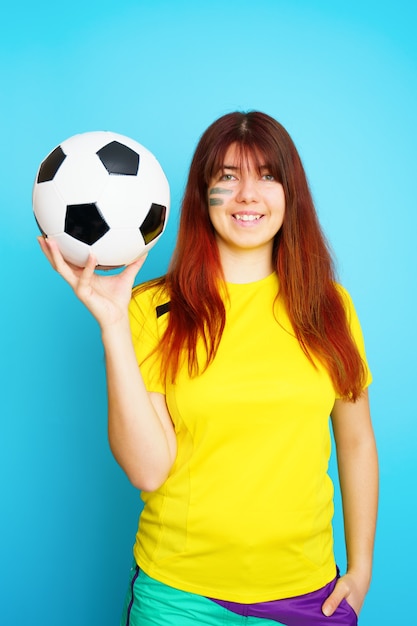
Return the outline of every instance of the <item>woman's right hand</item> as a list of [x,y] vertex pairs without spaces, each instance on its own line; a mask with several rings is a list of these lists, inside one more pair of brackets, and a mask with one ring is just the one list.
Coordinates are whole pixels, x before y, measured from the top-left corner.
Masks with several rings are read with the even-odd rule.
[[147,256],[142,257],[128,266],[117,275],[102,275],[95,272],[97,264],[95,257],[90,256],[85,267],[81,268],[67,262],[63,257],[55,241],[51,239],[40,236],[38,240],[42,250],[52,266],[66,281],[72,288],[77,296],[91,312],[98,322],[102,329],[119,321],[127,315],[127,311],[135,278]]

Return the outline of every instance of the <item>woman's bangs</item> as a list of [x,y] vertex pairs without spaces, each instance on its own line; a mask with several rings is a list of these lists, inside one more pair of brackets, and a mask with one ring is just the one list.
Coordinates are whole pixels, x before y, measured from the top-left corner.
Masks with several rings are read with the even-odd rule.
[[246,160],[251,159],[255,165],[259,174],[264,174],[266,169],[278,182],[282,183],[282,178],[281,159],[276,144],[264,139],[261,135],[248,145],[243,147],[243,155]]
[[226,153],[231,145],[235,144],[237,148],[237,153],[238,161],[235,165],[241,169],[248,169],[250,165],[254,164],[259,174],[264,174],[266,169],[278,182],[282,182],[282,175],[279,156],[277,152],[276,146],[272,146],[267,142],[260,141],[259,139],[246,138],[243,140],[238,140],[229,142],[217,147],[216,152],[211,162],[207,161],[206,176],[206,183],[209,184],[210,180],[219,172],[224,168]]

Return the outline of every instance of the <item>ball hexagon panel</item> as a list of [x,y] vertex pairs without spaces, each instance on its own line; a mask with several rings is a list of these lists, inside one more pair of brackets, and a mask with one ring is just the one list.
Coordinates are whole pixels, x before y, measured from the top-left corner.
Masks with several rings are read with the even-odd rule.
[[98,260],[99,265],[109,267],[116,267],[126,264],[126,259],[132,262],[144,253],[145,249],[142,236],[139,230],[132,230],[110,229],[106,235],[100,239],[91,247],[91,251]]
[[99,150],[112,141],[116,140],[132,147],[130,143],[126,141],[127,138],[108,131],[94,131],[75,135],[67,139],[60,144],[65,154],[77,158],[81,155],[89,153],[92,154],[96,154]]
[[65,224],[66,208],[66,203],[52,181],[44,183],[35,185],[33,191],[33,203],[36,207],[35,216],[40,229],[43,234],[52,235],[63,232]]
[[91,252],[91,247],[88,245],[76,239],[64,232],[59,233],[50,237],[57,243],[62,254],[67,261],[79,267],[84,267]]
[[67,204],[83,204],[96,202],[98,198],[103,192],[109,179],[109,174],[102,164],[95,153],[88,153],[79,155],[75,158],[69,155],[62,166],[57,172],[52,182],[56,187],[61,196],[65,199]]
[[111,228],[130,228],[139,229],[153,200],[152,190],[148,189],[148,183],[142,179],[141,175],[135,176],[110,176],[109,174],[106,186],[102,190],[96,201],[97,206]]

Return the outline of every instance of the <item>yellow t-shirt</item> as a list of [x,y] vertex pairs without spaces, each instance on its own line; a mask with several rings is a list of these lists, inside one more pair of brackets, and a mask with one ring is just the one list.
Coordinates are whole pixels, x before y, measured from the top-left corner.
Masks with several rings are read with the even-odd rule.
[[[167,302],[167,297],[149,290],[133,296],[130,311],[134,344],[148,390],[164,393],[175,428],[178,444],[177,458],[166,482],[155,492],[142,494],[145,505],[141,514],[134,552],[137,563],[150,576],[175,588],[214,598],[245,603],[260,602],[294,596],[315,590],[327,584],[335,575],[332,528],[333,504],[333,485],[327,473],[330,450],[329,416],[336,397],[332,382],[325,368],[318,362],[314,368],[296,340],[282,302],[272,307],[278,288],[278,278],[273,274],[262,280],[247,284],[227,284],[230,299],[226,306],[226,325],[215,360],[202,375],[190,379],[186,365],[181,368],[175,385],[164,385],[160,378],[156,356],[141,362],[157,344],[166,324],[169,312],[157,317],[156,306]],[[359,323],[349,296],[344,292],[353,334],[364,359],[365,355]]]

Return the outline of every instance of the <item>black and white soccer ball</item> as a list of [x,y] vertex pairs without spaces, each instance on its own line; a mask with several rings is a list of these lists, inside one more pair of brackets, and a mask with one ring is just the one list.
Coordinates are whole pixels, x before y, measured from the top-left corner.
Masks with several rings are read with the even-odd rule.
[[91,252],[96,258],[99,266],[109,268],[127,265],[143,255],[157,243],[166,226],[170,205],[170,193],[168,181],[160,164],[151,152],[133,139],[116,133],[105,131],[96,131],[74,135],[57,146],[41,163],[36,176],[32,197],[35,219],[43,235],[56,241],[62,254],[67,261],[80,267],[84,267]]

